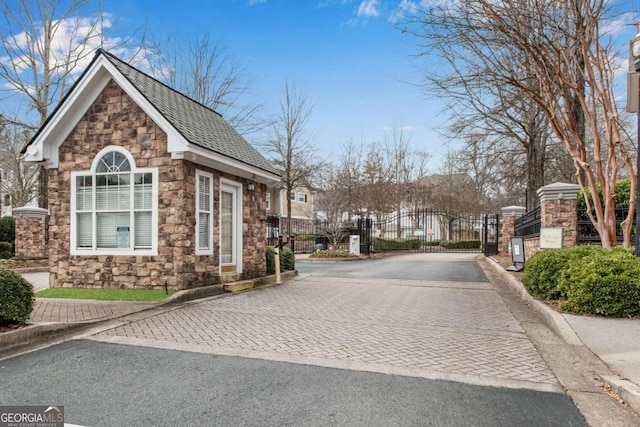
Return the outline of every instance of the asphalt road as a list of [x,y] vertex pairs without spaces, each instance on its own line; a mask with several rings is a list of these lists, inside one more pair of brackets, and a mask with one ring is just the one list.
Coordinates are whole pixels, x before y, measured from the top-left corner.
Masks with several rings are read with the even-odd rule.
[[78,425],[105,426],[490,426],[581,426],[586,425],[571,401],[563,394],[525,390],[474,386],[460,383],[335,369],[233,357],[228,357],[78,340],[65,343],[37,352],[0,362],[0,404],[64,405],[66,422]]
[[[558,386],[534,377],[500,386],[499,365],[474,365],[463,347],[485,340],[503,354],[477,347],[477,358],[522,363],[522,371],[550,372],[538,366],[541,360],[523,334],[512,329],[517,325],[472,257],[447,255],[426,257],[418,254],[363,262],[323,263],[299,262],[297,267],[304,278],[298,282],[194,304],[97,333],[89,339],[78,339],[0,361],[0,405],[64,405],[66,423],[96,426],[478,426],[583,426],[587,424],[571,400]],[[464,369],[467,360],[478,382],[451,381],[435,377],[362,369],[356,370],[351,356],[331,356],[332,340],[323,342],[327,348],[314,348],[318,340],[288,333],[303,325],[308,325],[304,332],[333,338],[348,355],[355,348],[367,357],[376,358],[376,342],[389,347],[407,329],[406,355],[389,349],[380,357],[426,358],[417,348],[432,352],[441,369]],[[255,344],[267,329],[293,350],[315,352],[315,359],[291,355],[292,364],[284,355],[263,349],[254,354],[244,347]],[[234,345],[230,354],[245,354],[250,357],[222,356],[224,341]],[[525,351],[535,365],[525,365],[514,351]],[[429,306],[426,299],[416,307],[408,296],[435,298]],[[397,361],[378,361],[376,366],[398,367]],[[322,355],[332,364],[318,365]],[[456,314],[456,310],[465,310],[466,318]],[[223,335],[215,334],[216,329],[226,328]],[[484,304],[491,304],[492,310],[483,310]],[[116,338],[119,343],[99,341]],[[518,350],[504,343],[519,344]],[[241,334],[253,333],[250,340]],[[414,372],[430,372],[419,367]]]

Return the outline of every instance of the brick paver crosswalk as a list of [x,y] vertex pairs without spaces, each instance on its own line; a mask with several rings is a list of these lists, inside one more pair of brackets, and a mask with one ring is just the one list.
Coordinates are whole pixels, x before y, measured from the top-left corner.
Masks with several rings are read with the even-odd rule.
[[323,360],[332,361],[332,366],[339,366],[339,362],[362,363],[369,367],[385,367],[494,378],[543,384],[557,384],[556,379],[502,300],[489,283],[465,283],[369,279],[348,279],[308,277],[290,281],[283,285],[201,302],[136,321],[101,332],[95,339],[112,340],[173,348],[180,345],[207,347],[212,353],[247,355],[280,360],[283,354],[303,362]]

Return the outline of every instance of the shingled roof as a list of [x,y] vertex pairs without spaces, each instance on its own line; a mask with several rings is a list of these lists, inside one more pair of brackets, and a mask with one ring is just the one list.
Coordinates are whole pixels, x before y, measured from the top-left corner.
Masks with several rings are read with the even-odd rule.
[[267,183],[280,181],[280,174],[273,164],[266,159],[214,110],[186,96],[103,50],[99,48],[94,59],[22,151],[26,162],[45,162],[48,168],[57,168],[60,145],[109,81],[113,79],[154,119],[168,135],[168,151],[176,158],[183,158],[237,175]]
[[188,142],[269,172],[279,174],[279,172],[218,113],[162,83],[119,59],[106,51],[99,49],[98,54],[103,54],[131,83],[182,135]]

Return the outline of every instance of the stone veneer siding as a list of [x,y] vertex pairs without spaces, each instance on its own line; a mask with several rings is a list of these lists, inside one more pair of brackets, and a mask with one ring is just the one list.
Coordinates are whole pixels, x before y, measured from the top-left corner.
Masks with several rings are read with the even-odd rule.
[[46,226],[48,219],[45,217],[39,217],[41,218],[21,216],[16,215],[15,220],[15,258],[23,260],[47,260]]
[[[186,289],[264,276],[266,272],[266,217],[265,204],[266,184],[257,184],[254,192],[245,191],[248,181],[182,160],[172,160],[167,150],[167,136],[115,82],[111,80],[59,148],[59,168],[49,170],[49,204],[50,216],[49,239],[50,285],[54,287],[153,288]],[[139,168],[158,167],[158,256],[122,256],[118,255],[70,256],[70,209],[71,171],[89,170],[96,153],[110,145],[118,145],[128,149]],[[220,274],[218,265],[219,243],[219,188],[221,176],[243,183],[243,273]],[[195,172],[197,168],[214,174],[214,255],[207,256],[195,255]]]
[[563,247],[572,247],[576,245],[577,239],[577,203],[575,199],[567,200],[547,200],[541,201],[541,227],[550,227],[563,228]]

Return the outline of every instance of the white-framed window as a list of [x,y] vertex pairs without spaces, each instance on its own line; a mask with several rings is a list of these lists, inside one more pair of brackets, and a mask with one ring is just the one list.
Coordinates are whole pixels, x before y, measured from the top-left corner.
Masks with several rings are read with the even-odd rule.
[[291,201],[295,201],[296,199],[296,193],[293,191],[292,190],[289,194],[290,199]]
[[305,203],[306,201],[306,194],[302,192],[299,192],[298,195],[298,202]]
[[196,255],[213,255],[213,185],[214,181],[213,174],[198,170],[196,172]]
[[270,192],[267,192],[266,195],[266,210],[270,210],[270,203],[271,201]]
[[158,168],[137,168],[131,154],[124,148],[117,146],[109,146],[100,151],[96,156],[89,171],[76,171],[71,173],[71,255],[157,255]]

